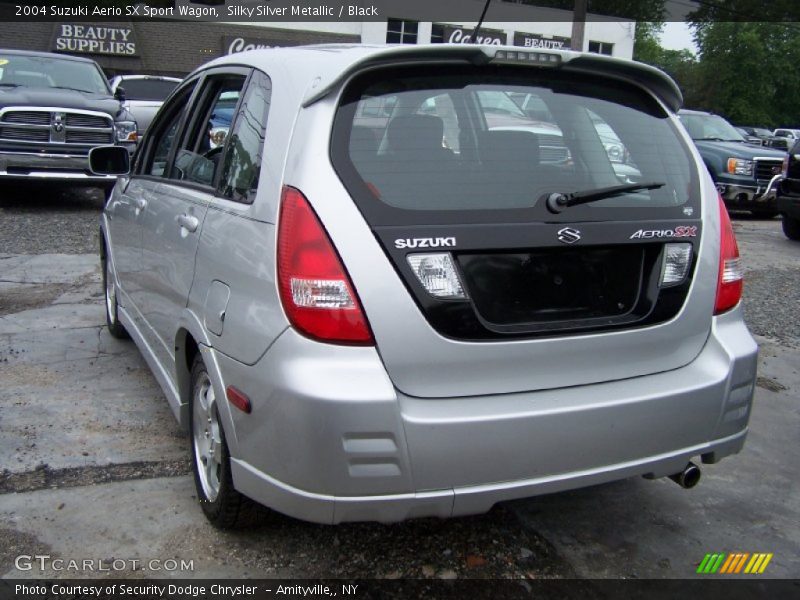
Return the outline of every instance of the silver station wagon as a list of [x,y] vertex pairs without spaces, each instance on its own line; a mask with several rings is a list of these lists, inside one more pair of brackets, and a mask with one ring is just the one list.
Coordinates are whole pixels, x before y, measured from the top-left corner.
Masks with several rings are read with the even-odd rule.
[[[405,47],[331,45],[245,52],[213,61],[185,79],[163,105],[129,165],[127,152],[108,147],[93,150],[91,164],[96,173],[120,176],[103,214],[101,235],[109,332],[133,338],[159,381],[176,416],[191,434],[195,480],[204,513],[219,528],[242,525],[272,509],[298,518],[326,523],[482,513],[501,501],[638,476],[671,478],[688,488],[701,476],[693,459],[712,464],[741,449],[747,436],[758,350],[741,317],[742,269],[731,223],[700,157],[675,116],[683,98],[673,81],[653,67],[603,56],[557,51],[526,52],[513,47],[445,45]],[[221,144],[209,136],[227,110],[228,132]]]

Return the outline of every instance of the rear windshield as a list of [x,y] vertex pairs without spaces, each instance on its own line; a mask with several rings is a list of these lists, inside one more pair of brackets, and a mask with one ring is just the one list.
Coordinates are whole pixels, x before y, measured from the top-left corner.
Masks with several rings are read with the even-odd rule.
[[[666,113],[654,99],[637,88],[610,80],[546,70],[477,67],[422,70],[418,67],[375,71],[356,79],[345,92],[335,120],[331,154],[337,172],[371,223],[484,221],[514,218],[555,221],[626,218],[687,218],[697,206],[698,181],[690,153]],[[635,183],[661,183],[658,189],[637,191],[570,209],[560,216],[546,212],[544,198],[551,193],[570,193]]]
[[131,79],[124,80],[119,84],[125,91],[126,98],[132,100],[163,101],[174,89],[178,82],[153,79]]

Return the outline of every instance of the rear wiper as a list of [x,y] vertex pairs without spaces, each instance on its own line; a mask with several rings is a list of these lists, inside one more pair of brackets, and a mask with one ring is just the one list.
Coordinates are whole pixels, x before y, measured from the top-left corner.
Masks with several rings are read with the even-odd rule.
[[637,191],[657,189],[667,185],[662,182],[650,182],[646,183],[638,183],[622,185],[577,192],[566,194],[557,192],[546,195],[542,198],[544,200],[549,211],[555,214],[559,213],[568,207],[589,203]]

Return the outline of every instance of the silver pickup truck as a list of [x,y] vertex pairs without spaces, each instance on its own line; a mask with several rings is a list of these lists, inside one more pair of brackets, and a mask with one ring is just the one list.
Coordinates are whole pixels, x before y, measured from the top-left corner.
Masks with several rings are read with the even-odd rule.
[[143,135],[164,101],[182,79],[172,77],[149,75],[119,75],[109,81],[112,91],[123,99],[123,105],[134,117],[137,123],[139,138]]

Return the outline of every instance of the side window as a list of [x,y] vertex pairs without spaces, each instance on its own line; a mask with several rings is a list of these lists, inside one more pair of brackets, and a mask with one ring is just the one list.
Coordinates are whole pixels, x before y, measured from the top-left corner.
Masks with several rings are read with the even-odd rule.
[[271,82],[266,75],[258,71],[254,72],[240,106],[233,130],[229,137],[222,163],[222,171],[218,191],[222,196],[232,200],[247,203],[252,202],[253,195],[258,185],[267,119],[270,104]]
[[174,144],[178,126],[182,113],[179,113],[173,117],[172,121],[163,132],[160,138],[156,143],[149,170],[147,174],[159,177],[163,177],[170,152]]
[[191,110],[194,116],[193,120],[182,140],[175,157],[170,174],[171,179],[207,186],[212,186],[220,166],[226,139],[228,135],[245,81],[245,75],[211,75],[206,78],[197,100]]
[[170,104],[161,111],[157,120],[152,126],[153,136],[146,142],[147,147],[143,149],[141,168],[136,171],[141,174],[161,177],[165,176],[165,169],[171,152],[175,144],[179,125],[185,113],[186,107],[195,85],[190,85],[172,100]]

